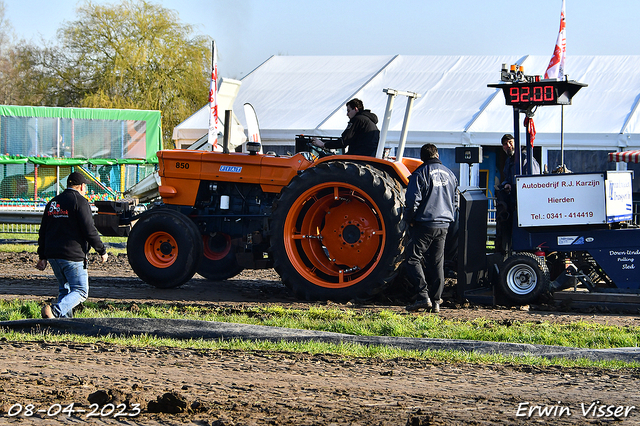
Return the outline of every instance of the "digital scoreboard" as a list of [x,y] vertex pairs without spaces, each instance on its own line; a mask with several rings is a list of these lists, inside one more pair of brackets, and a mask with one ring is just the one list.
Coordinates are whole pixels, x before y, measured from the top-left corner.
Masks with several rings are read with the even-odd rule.
[[506,105],[515,107],[521,109],[527,109],[532,106],[561,105],[570,105],[572,98],[581,88],[586,86],[586,84],[564,80],[541,80],[532,82],[511,82],[496,84],[490,84],[487,86],[502,89],[505,97]]

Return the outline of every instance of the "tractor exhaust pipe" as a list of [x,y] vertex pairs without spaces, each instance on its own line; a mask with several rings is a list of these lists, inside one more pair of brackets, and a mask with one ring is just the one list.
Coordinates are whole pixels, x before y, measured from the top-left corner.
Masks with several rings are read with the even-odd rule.
[[223,141],[223,153],[228,154],[229,152],[229,145],[231,129],[231,116],[232,110],[225,110],[224,128]]

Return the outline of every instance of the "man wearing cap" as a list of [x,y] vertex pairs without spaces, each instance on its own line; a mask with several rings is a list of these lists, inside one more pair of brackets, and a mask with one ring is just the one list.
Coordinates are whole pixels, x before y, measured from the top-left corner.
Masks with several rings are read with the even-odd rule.
[[[437,147],[433,144],[428,143],[421,146],[420,157],[424,163],[410,175],[405,196],[404,220],[410,225],[409,232],[411,239],[406,251],[407,255],[405,266],[408,280],[417,292],[416,302],[406,307],[407,311],[415,311],[424,308],[433,308],[433,312],[439,312],[445,282],[444,267],[444,255],[446,238],[449,226],[454,220],[457,201],[457,180],[455,174],[441,163]],[[423,259],[426,266],[423,268]],[[433,304],[430,297],[434,298]]]
[[[506,134],[500,139],[503,149],[507,156],[503,172],[504,181],[496,188],[496,236],[495,245],[496,251],[506,254],[511,251],[511,245],[513,221],[513,216],[516,209],[516,176],[519,172],[516,168],[516,152],[514,135]],[[526,147],[521,147],[522,154],[520,158],[522,162],[522,171],[526,170],[528,161]],[[532,158],[532,174],[536,175],[540,174],[540,166],[536,159]]]
[[42,318],[72,318],[74,307],[86,300],[89,289],[87,267],[87,254],[92,246],[101,257],[102,262],[106,262],[108,257],[105,246],[102,242],[93,221],[90,205],[85,196],[88,183],[83,175],[77,172],[72,172],[67,179],[67,189],[52,199],[45,208],[39,232],[38,249],[39,260],[35,268],[45,270],[48,261],[59,283],[59,291],[57,303],[50,305],[45,305],[42,309]]

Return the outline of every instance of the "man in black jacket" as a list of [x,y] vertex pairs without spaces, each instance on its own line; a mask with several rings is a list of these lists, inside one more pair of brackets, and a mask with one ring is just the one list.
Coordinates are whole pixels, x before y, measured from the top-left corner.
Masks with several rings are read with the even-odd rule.
[[77,172],[72,172],[67,179],[67,189],[53,199],[46,205],[39,232],[38,249],[39,260],[35,268],[45,270],[48,260],[59,283],[59,292],[57,302],[51,306],[47,304],[42,309],[42,318],[73,317],[73,308],[84,301],[88,296],[89,286],[87,268],[87,254],[92,246],[101,257],[102,262],[106,262],[108,257],[106,250],[95,227],[89,202],[84,198],[87,188],[87,182],[84,176]]
[[[520,174],[516,169],[515,153],[515,141],[513,135],[509,134],[505,134],[501,139],[501,143],[504,151],[507,156],[503,172],[503,181],[496,189],[496,239],[495,244],[496,250],[504,254],[509,253],[511,249],[513,220],[513,216],[516,209],[516,175]],[[522,153],[521,157],[523,174],[526,169],[528,161],[526,149],[522,148]],[[540,166],[536,159],[532,158],[532,174],[536,175],[540,175]]]
[[365,110],[361,100],[355,98],[346,103],[347,111],[347,115],[350,119],[347,127],[337,141],[330,141],[324,142],[317,138],[312,140],[315,145],[327,149],[343,149],[348,147],[348,155],[376,156],[380,133],[376,125],[378,121],[377,116],[369,110]]
[[[411,240],[407,252],[406,268],[408,279],[418,293],[416,302],[405,309],[409,311],[433,307],[433,312],[439,312],[444,284],[444,252],[446,237],[449,225],[454,219],[457,180],[454,174],[441,163],[436,145],[426,144],[422,146],[420,155],[423,162],[410,176],[405,197],[404,219],[409,225]],[[422,264],[423,257],[426,264],[427,277],[426,279]],[[434,300],[433,305],[429,295],[430,289]]]

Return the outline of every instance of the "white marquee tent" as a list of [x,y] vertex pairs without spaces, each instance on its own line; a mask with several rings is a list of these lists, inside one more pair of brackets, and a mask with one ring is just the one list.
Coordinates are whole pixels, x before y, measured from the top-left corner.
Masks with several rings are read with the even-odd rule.
[[[416,56],[397,55],[393,56],[272,56],[244,78],[232,108],[241,124],[246,124],[243,107],[244,103],[252,103],[259,119],[261,136],[265,150],[292,151],[296,134],[339,136],[347,124],[345,102],[354,97],[362,99],[366,108],[377,114],[381,125],[387,101],[386,88],[418,93],[422,96],[414,101],[406,148],[417,148],[427,142],[435,143],[440,149],[466,145],[481,145],[485,152],[494,148],[494,156],[499,155],[500,137],[505,133],[513,133],[513,109],[507,106],[500,89],[487,87],[488,83],[499,83],[502,64],[523,66],[526,75],[544,75],[550,56]],[[557,157],[561,144],[561,128],[563,128],[565,152],[578,151],[598,153],[600,161],[607,161],[607,153],[640,149],[640,56],[568,56],[567,61],[568,78],[588,85],[575,95],[572,105],[564,107],[564,126],[561,125],[561,106],[538,107],[534,119],[537,132],[535,142],[545,165],[551,152]],[[394,147],[399,139],[405,111],[406,98],[397,97],[387,137],[387,146]],[[498,163],[494,158],[493,176],[497,175]],[[524,134],[521,114],[520,125]],[[626,163],[616,163],[625,168]]]
[[[501,134],[513,132],[513,110],[506,106],[500,89],[486,87],[491,83],[499,83],[502,64],[520,64],[528,75],[543,75],[550,58],[546,56],[397,56],[273,56],[244,78],[233,108],[240,122],[244,122],[242,106],[247,101],[254,106],[260,121],[262,139],[266,144],[293,144],[295,134],[315,134],[338,136],[347,124],[345,102],[356,96],[382,120],[387,100],[384,88],[420,93],[421,97],[415,101],[406,146],[418,146],[428,141],[443,146],[478,145],[498,145]],[[568,78],[589,85],[576,94],[572,105],[564,108],[564,132],[566,149],[592,149],[615,150],[619,148],[640,147],[640,56],[568,56],[567,61]],[[559,106],[540,107],[534,118],[537,132],[536,144],[551,148],[560,148],[561,115]],[[387,144],[396,145],[402,125],[405,102],[398,97],[395,103]]]

